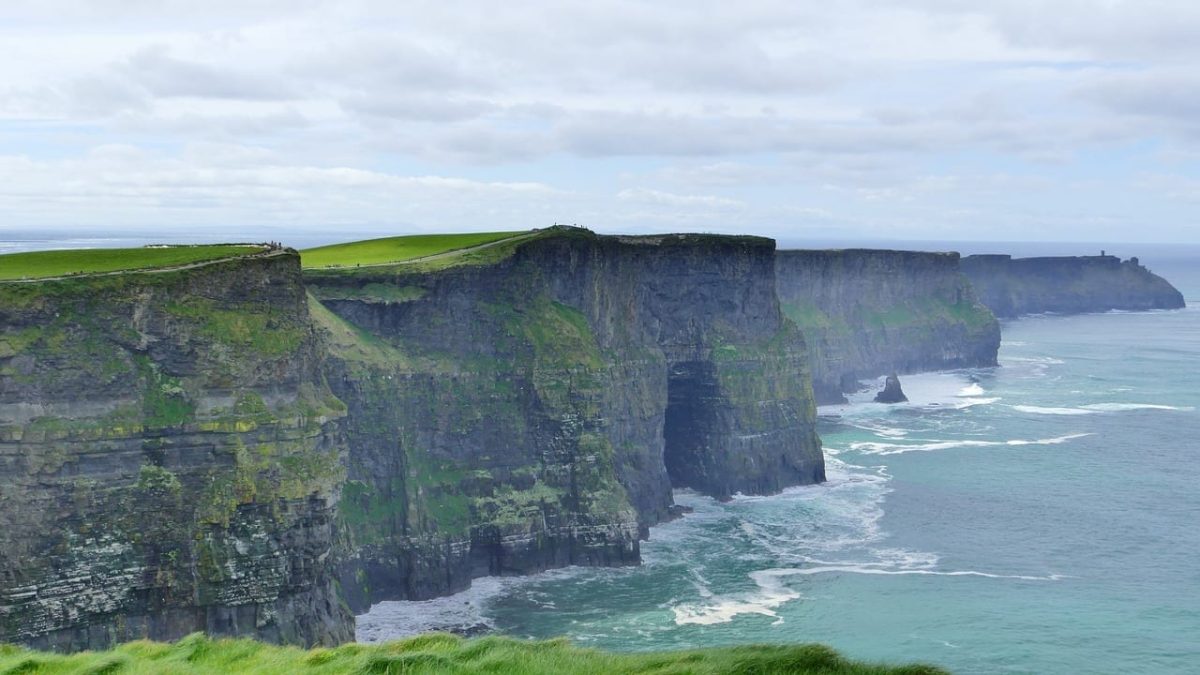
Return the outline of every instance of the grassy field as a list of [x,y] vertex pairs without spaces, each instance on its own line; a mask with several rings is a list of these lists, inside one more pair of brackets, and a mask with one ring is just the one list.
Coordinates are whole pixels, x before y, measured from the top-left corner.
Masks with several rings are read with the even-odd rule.
[[380,645],[347,644],[339,648],[304,650],[266,645],[249,640],[212,640],[196,633],[176,643],[131,642],[106,652],[87,652],[66,656],[0,646],[0,673],[210,674],[255,673],[287,675],[361,673],[445,674],[496,673],[519,675],[631,674],[680,675],[765,675],[769,674],[874,675],[934,675],[946,672],[931,666],[913,665],[895,667],[848,661],[822,645],[734,647],[647,654],[616,654],[575,647],[562,640],[533,642],[494,637],[467,640],[450,635],[431,634]]
[[302,265],[306,268],[350,267],[358,265],[374,265],[401,262],[473,247],[521,235],[525,232],[494,232],[486,233],[419,235],[391,237],[324,246],[302,251]]
[[262,247],[254,245],[195,245],[134,248],[111,248],[60,250],[29,252],[0,255],[0,280],[34,279],[84,273],[96,273],[173,267],[207,261],[246,255],[263,251]]

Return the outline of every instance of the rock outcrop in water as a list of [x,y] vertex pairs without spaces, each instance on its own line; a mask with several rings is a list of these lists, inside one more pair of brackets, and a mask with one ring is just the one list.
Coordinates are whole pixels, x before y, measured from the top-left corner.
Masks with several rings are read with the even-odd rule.
[[960,272],[958,254],[904,251],[852,250],[784,250],[777,252],[777,288],[783,312],[800,326],[809,348],[814,392],[819,403],[844,402],[844,393],[861,389],[860,380],[893,373],[907,373],[955,368],[995,366],[1000,340],[999,323],[979,301],[969,281]]
[[886,379],[884,388],[874,396],[874,402],[880,403],[891,404],[907,402],[909,398],[904,394],[899,377],[895,374],[891,374]]
[[638,562],[638,538],[670,512],[672,487],[688,487],[723,499],[737,492],[762,494],[825,478],[802,338],[781,314],[774,290],[774,244],[764,238],[712,236],[604,237],[576,229],[554,229],[466,264],[309,271],[305,279],[322,307],[314,312],[330,337],[329,383],[348,407],[349,479],[340,508],[346,535],[340,558],[342,585],[355,608],[383,599],[419,599],[461,590],[477,575],[525,573],[567,564],[618,565]]
[[999,317],[1010,318],[1026,314],[1049,313],[1067,314],[1121,310],[1179,309],[1185,306],[1182,294],[1164,279],[1150,272],[1135,258],[1123,262],[1116,256],[1013,258],[1008,255],[974,255],[963,258],[962,269],[975,287],[981,300]]
[[173,271],[85,277],[35,283],[0,283],[0,641],[66,650],[99,648],[133,638],[175,639],[194,631],[303,644],[330,644],[353,639],[353,617],[338,595],[332,564],[336,503],[344,475],[344,443],[338,421],[346,411],[325,384],[321,370],[322,348],[311,325],[296,253],[286,251]]

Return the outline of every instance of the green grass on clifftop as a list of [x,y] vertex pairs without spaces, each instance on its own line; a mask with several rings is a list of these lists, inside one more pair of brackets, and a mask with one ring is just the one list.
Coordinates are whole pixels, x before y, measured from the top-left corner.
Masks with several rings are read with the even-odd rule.
[[682,675],[820,674],[825,675],[932,675],[946,672],[930,666],[913,665],[894,667],[853,662],[820,645],[748,646],[643,654],[617,654],[575,647],[563,640],[533,642],[494,637],[466,640],[452,635],[430,634],[381,645],[348,644],[337,648],[308,650],[271,646],[249,640],[212,640],[196,633],[174,644],[135,641],[105,652],[87,652],[66,656],[0,646],[0,673],[206,674],[255,673],[287,675],[360,673],[439,674],[501,673],[519,675],[629,674]]
[[474,247],[516,237],[525,232],[493,232],[481,233],[421,235],[401,236],[337,244],[302,250],[302,265],[306,268],[351,267],[358,265],[377,265],[402,262]]
[[265,248],[255,245],[181,245],[135,248],[109,248],[39,251],[0,255],[0,280],[41,279],[82,273],[86,274],[176,267],[209,261],[242,256],[261,252]]

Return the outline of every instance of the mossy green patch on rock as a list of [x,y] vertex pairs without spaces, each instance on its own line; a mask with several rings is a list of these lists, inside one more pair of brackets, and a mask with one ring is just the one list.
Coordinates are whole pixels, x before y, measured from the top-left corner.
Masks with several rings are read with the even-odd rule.
[[144,465],[140,468],[137,484],[138,489],[148,491],[161,493],[176,494],[181,493],[182,485],[175,474],[164,468],[154,465]]
[[166,305],[165,311],[195,323],[201,335],[214,343],[248,351],[268,357],[276,357],[287,354],[298,348],[306,336],[307,326],[297,322],[283,310],[266,303],[248,303],[230,306],[203,297],[189,296]]
[[331,287],[313,286],[313,293],[322,300],[362,300],[367,302],[400,303],[415,301],[423,297],[426,291],[418,286],[397,286],[376,282],[372,282],[360,287]]

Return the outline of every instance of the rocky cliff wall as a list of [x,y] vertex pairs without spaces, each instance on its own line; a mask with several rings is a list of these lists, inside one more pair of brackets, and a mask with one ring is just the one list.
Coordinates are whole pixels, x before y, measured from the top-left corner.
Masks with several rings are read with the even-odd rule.
[[423,598],[459,590],[479,575],[523,573],[567,564],[630,564],[638,561],[638,537],[670,513],[672,486],[687,486],[721,498],[737,492],[766,493],[824,478],[802,338],[782,315],[775,295],[773,241],[753,238],[686,236],[619,238],[557,228],[479,260],[445,267],[437,264],[309,272],[305,278],[320,307],[314,310],[335,355],[327,379],[348,407],[349,479],[340,508],[345,531],[341,560],[342,584],[355,608],[383,599]]
[[337,594],[331,561],[337,496],[344,478],[344,444],[337,421],[345,411],[323,381],[321,347],[312,328],[296,253],[283,251],[174,271],[82,277],[36,283],[0,283],[0,641],[67,650],[102,647],[132,638],[174,639],[196,630],[307,645],[353,639],[353,617]]
[[860,379],[889,374],[996,365],[1000,336],[997,320],[979,301],[970,283],[959,270],[959,254],[879,250],[784,250],[777,253],[777,289],[783,312],[802,329],[809,347],[814,392],[819,403],[843,402],[845,393],[858,389]]
[[962,269],[975,287],[981,300],[999,317],[1010,318],[1026,314],[1049,313],[1065,314],[1122,310],[1178,309],[1184,307],[1184,297],[1169,282],[1146,269],[1136,258],[1123,262],[1116,256],[1050,257],[1014,259],[1007,255],[974,255],[962,259]]
[[778,308],[773,241],[746,237],[675,236],[620,238],[558,228],[477,254],[397,266],[313,272],[302,280],[295,252],[275,252],[181,269],[0,284],[0,640],[65,650],[97,648],[131,638],[172,639],[196,630],[298,644],[337,643],[353,637],[353,609],[382,599],[425,598],[460,590],[484,574],[518,574],[571,564],[637,564],[640,538],[673,513],[672,487],[689,487],[720,498],[824,480],[804,339]]

